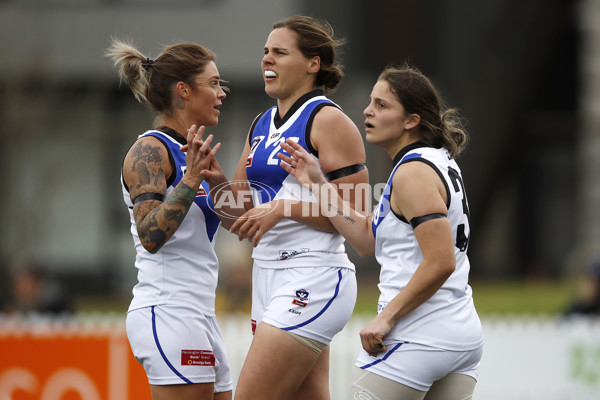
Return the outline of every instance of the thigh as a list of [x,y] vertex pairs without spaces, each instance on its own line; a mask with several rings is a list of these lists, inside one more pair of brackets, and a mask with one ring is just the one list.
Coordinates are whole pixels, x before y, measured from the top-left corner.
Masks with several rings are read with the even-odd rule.
[[261,320],[286,331],[321,342],[326,345],[330,343],[335,334],[342,330],[350,318],[356,301],[356,281],[355,272],[346,268],[336,268],[318,267],[314,268],[295,268],[279,271],[279,278],[270,296]]
[[258,325],[239,377],[235,396],[235,400],[283,400],[291,397],[306,379],[312,369],[317,363],[320,356],[308,347],[284,332],[262,321]]
[[353,370],[353,375],[350,392],[353,399],[357,399],[400,400],[423,400],[427,392],[420,391],[392,380],[361,369],[355,366]]
[[304,400],[308,399],[315,400],[330,400],[329,385],[329,372],[330,348],[326,347],[321,353],[316,363],[312,368],[293,396],[290,397],[290,400]]
[[476,380],[470,376],[462,374],[452,373],[434,383],[431,387],[425,398],[427,400],[468,400],[472,399],[473,394],[476,384]]
[[212,319],[192,310],[179,307],[155,306],[132,311],[128,313],[127,322],[127,333],[130,344],[135,357],[144,367],[150,384],[155,386],[206,383],[214,384],[219,371],[221,371],[220,391],[231,390],[231,381],[229,371],[229,364],[219,331],[215,332]]

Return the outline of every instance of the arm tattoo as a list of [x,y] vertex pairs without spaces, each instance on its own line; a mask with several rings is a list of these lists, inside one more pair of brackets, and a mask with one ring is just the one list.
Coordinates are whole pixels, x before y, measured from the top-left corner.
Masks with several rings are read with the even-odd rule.
[[147,232],[147,235],[140,235],[140,239],[146,248],[154,252],[159,250],[172,236],[182,223],[190,208],[195,198],[196,193],[193,189],[182,182],[180,182],[170,195],[166,198],[164,203],[155,200],[138,203],[134,207],[134,213],[140,232]]
[[158,185],[165,175],[162,165],[162,159],[160,155],[161,147],[141,143],[137,143],[133,149],[133,160],[132,171],[136,173],[139,177],[137,188],[139,188],[145,185]]
[[348,215],[344,214],[341,210],[336,207],[331,203],[330,203],[327,205],[337,213],[337,215],[341,216],[353,224],[355,223],[355,220]]

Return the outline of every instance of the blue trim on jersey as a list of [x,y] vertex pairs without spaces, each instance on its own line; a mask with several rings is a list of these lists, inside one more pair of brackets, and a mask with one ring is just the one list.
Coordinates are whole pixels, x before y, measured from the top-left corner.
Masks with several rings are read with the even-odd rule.
[[[373,215],[372,223],[371,227],[372,229],[373,237],[376,238],[376,232],[379,225],[391,210],[391,205],[390,200],[392,184],[394,175],[397,169],[401,164],[410,160],[418,159],[422,157],[422,153],[411,153],[402,158],[395,166],[387,182],[376,209]],[[446,182],[445,181],[442,176],[442,181]]]
[[190,384],[194,382],[192,382],[186,378],[178,371],[174,367],[167,358],[163,351],[159,341],[156,329],[156,325],[154,307],[156,306],[151,306],[152,318],[152,326],[154,339],[158,349],[163,359],[169,368],[180,378],[186,383]]
[[312,322],[321,316],[330,306],[339,293],[339,288],[342,278],[341,269],[338,269],[338,281],[336,285],[335,291],[333,296],[324,307],[322,310],[321,310],[314,316],[308,320],[300,324],[290,327],[280,328],[285,331],[290,331],[304,326]]
[[402,163],[408,160],[416,158],[421,158],[422,154],[423,153],[413,153],[409,154],[402,159],[400,163]]
[[212,200],[210,196],[210,189],[208,184],[204,180],[201,184],[202,188],[206,191],[206,196],[197,196],[194,201],[199,206],[205,217],[205,221],[207,234],[210,242],[212,242],[215,234],[219,227],[221,222],[219,217],[214,211],[214,206]]
[[366,369],[379,363],[386,360],[391,354],[404,344],[410,342],[401,342],[397,344],[396,344],[391,350],[386,353],[384,357],[373,362],[360,367],[358,368],[365,369]]
[[273,121],[277,112],[277,107],[272,107],[263,114],[256,122],[249,138],[250,146],[250,152],[246,161],[246,173],[248,181],[257,195],[257,199],[260,203],[254,206],[271,201],[282,188],[284,182],[289,175],[287,171],[280,167],[280,161],[276,155],[285,150],[279,145],[287,139],[292,139],[307,151],[311,152],[306,141],[306,131],[308,123],[314,110],[321,104],[335,105],[332,101],[322,96],[316,96],[307,100],[277,129]]
[[[203,196],[196,196],[194,203],[200,208],[204,215],[206,223],[205,225],[208,238],[212,242],[215,234],[220,224],[220,220],[218,216],[214,211],[213,203],[210,197],[209,185],[204,180],[201,185],[207,195]],[[175,178],[171,186],[174,187],[179,183],[183,176],[186,166],[186,154],[180,150],[180,144],[166,139],[171,137],[159,131],[151,131],[146,134],[146,136],[152,136],[157,138],[163,142],[167,147],[175,163]]]

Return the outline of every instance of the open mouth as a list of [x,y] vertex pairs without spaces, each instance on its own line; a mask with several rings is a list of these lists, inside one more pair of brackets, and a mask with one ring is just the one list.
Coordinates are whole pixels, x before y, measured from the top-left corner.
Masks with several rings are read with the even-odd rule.
[[277,76],[277,74],[273,71],[269,70],[265,70],[264,73],[265,78],[276,78]]

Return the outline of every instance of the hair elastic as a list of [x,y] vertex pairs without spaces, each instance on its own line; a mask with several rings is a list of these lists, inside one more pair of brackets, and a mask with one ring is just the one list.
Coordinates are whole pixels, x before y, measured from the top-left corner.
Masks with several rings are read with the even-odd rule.
[[155,61],[149,58],[145,58],[147,59],[143,62],[142,63],[142,67],[147,71],[153,64],[154,62]]

